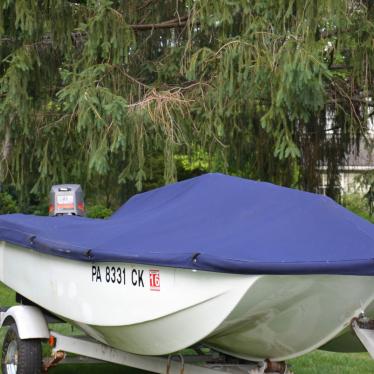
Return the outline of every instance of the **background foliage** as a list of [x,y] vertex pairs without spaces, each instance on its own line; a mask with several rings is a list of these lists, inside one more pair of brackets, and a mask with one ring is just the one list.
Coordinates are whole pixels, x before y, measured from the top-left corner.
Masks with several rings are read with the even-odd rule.
[[17,213],[18,209],[17,204],[14,198],[9,194],[5,192],[0,192],[0,214],[4,214]]
[[344,163],[347,152],[360,144],[360,139],[367,139],[369,119],[373,113],[374,2],[367,0],[231,0],[112,0],[52,1],[0,0],[0,180],[7,188],[12,187],[22,210],[38,202],[38,196],[46,196],[51,184],[68,182],[81,183],[89,198],[95,197],[95,203],[114,208],[135,192],[199,173],[203,170],[220,171],[313,191],[320,186],[319,166],[328,165],[328,193],[334,197],[338,180],[338,167]]

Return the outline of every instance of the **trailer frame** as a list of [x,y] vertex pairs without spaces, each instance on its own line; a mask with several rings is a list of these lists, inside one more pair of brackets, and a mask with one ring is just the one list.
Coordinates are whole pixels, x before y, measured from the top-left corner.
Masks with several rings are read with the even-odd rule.
[[[21,340],[29,340],[49,342],[52,349],[51,357],[44,358],[41,366],[43,371],[47,373],[50,368],[63,363],[101,363],[105,362],[117,364],[139,369],[154,373],[165,374],[216,374],[220,373],[241,374],[256,374],[273,373],[292,374],[284,363],[271,362],[267,360],[260,362],[251,362],[234,358],[210,349],[208,354],[198,347],[190,354],[175,353],[168,356],[144,356],[119,350],[99,342],[87,336],[68,336],[49,329],[48,323],[65,322],[57,318],[53,318],[46,312],[34,305],[18,305],[7,308],[0,308],[0,327],[7,326],[16,326],[18,331],[23,331],[17,336]],[[78,355],[77,357],[69,357],[67,353]]]

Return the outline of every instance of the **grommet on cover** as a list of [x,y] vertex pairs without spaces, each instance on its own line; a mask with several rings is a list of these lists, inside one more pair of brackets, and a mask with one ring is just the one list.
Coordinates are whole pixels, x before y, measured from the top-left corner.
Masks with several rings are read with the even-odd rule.
[[34,245],[36,237],[36,235],[33,235],[29,237],[29,241],[30,245]]
[[194,254],[193,254],[192,258],[192,262],[195,263],[197,263],[198,256],[202,253],[196,253]]

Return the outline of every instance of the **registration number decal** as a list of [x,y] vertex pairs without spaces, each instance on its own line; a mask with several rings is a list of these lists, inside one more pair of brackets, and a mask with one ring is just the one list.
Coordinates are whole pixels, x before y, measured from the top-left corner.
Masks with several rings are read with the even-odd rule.
[[107,283],[127,285],[135,286],[144,288],[144,279],[143,281],[144,274],[144,270],[134,269],[128,269],[124,267],[108,266],[92,265],[91,276],[92,282],[101,283]]
[[[92,283],[97,283],[116,284],[126,286],[145,288],[146,276],[146,272],[140,269],[115,266],[110,266],[92,265],[91,270],[91,279]],[[160,291],[160,270],[149,270],[149,289],[153,291]]]

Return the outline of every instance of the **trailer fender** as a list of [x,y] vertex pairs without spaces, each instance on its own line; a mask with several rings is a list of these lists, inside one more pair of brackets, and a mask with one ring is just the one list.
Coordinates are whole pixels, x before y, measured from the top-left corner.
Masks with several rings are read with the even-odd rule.
[[5,311],[0,313],[0,327],[16,323],[17,328],[20,339],[48,339],[50,334],[49,333],[48,325],[44,316],[42,312],[39,308],[34,306],[20,305],[15,306],[11,307]]

